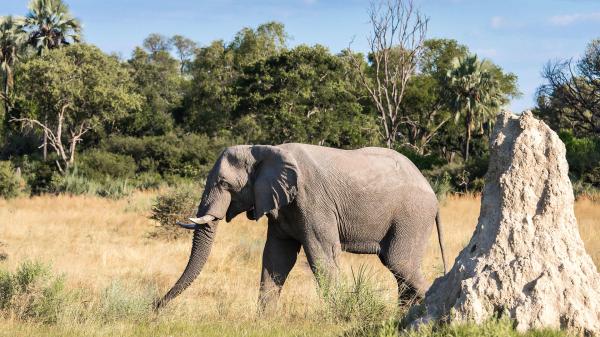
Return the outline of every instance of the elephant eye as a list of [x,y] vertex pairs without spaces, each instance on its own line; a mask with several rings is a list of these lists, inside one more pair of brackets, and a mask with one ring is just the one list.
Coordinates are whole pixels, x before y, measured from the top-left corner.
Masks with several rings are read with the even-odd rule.
[[221,187],[226,188],[230,188],[231,186],[228,182],[223,179],[220,179],[219,182],[218,182]]

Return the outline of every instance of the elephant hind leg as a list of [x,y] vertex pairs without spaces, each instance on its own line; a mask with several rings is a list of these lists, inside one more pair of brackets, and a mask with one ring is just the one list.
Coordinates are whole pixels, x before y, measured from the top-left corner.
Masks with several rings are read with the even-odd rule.
[[398,226],[394,226],[381,243],[381,250],[378,255],[381,261],[392,273],[396,279],[398,286],[399,304],[402,306],[410,304],[423,298],[426,290],[426,281],[421,271],[420,266],[424,252],[424,247],[422,244],[423,238],[417,237],[411,233],[407,233],[406,227]]
[[289,273],[295,264],[300,248],[300,243],[292,239],[281,239],[269,233],[267,237],[267,241],[264,248],[262,266],[261,281],[259,295],[259,313],[272,312],[275,310],[281,290]]
[[388,254],[384,255],[380,254],[379,257],[382,262],[393,274],[397,281],[398,286],[399,306],[407,306],[421,300],[424,296],[426,289],[426,284],[425,279],[418,265],[415,265],[409,261],[399,259],[395,256]]

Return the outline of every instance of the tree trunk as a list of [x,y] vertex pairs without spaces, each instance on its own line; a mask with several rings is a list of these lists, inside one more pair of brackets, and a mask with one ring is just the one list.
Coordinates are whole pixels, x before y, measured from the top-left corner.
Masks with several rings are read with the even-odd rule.
[[4,111],[5,115],[8,115],[9,113],[10,108],[9,101],[9,76],[8,71],[5,75],[4,88]]
[[465,117],[466,136],[465,147],[465,154],[464,159],[465,157],[465,164],[469,159],[469,149],[471,137],[471,114],[472,113],[468,112]]
[[170,289],[164,297],[155,303],[155,309],[157,310],[163,307],[187,288],[197,277],[205,264],[210,252],[216,231],[218,220],[194,230],[192,249],[187,265],[184,271],[173,287]]
[[[43,160],[46,161],[47,159],[47,151],[48,139],[48,135],[47,130],[44,129],[43,144]],[[44,115],[44,125],[48,126],[47,119],[47,112],[45,112]]]

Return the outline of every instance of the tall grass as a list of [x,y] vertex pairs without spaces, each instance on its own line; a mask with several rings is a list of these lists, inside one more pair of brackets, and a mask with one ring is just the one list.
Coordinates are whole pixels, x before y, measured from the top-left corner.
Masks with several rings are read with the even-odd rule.
[[[242,216],[220,225],[211,255],[195,283],[158,315],[151,310],[152,300],[169,289],[182,272],[188,259],[191,243],[190,232],[175,240],[157,240],[147,234],[156,230],[156,224],[149,218],[156,194],[148,192],[136,192],[122,198],[113,200],[89,195],[71,196],[66,195],[0,200],[0,236],[7,259],[0,261],[0,319],[0,336],[279,336],[415,336],[516,336],[509,322],[491,322],[481,327],[470,326],[458,327],[432,326],[420,332],[399,333],[396,328],[401,314],[396,307],[397,292],[395,279],[376,256],[342,254],[340,261],[342,272],[339,280],[326,288],[319,288],[302,252],[283,289],[278,311],[267,318],[256,315],[262,251],[266,236],[266,221],[248,221]],[[449,196],[441,209],[449,265],[472,235],[478,217],[479,201],[477,197],[458,197]],[[582,198],[575,206],[581,236],[596,265],[600,265],[600,205]],[[435,232],[433,230],[422,269],[429,282],[441,274],[441,260]],[[25,292],[20,284],[29,284]]]

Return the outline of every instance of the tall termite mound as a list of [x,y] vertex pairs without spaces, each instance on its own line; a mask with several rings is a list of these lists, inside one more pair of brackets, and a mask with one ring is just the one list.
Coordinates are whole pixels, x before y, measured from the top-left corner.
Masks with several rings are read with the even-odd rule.
[[470,242],[460,253],[449,273],[434,281],[421,305],[413,309],[413,313],[421,316],[415,323],[437,319],[453,322],[473,321],[479,323],[489,318],[504,314],[515,320],[518,330],[546,327],[569,329],[584,335],[600,335],[600,276],[581,240],[574,212],[574,198],[569,177],[564,145],[556,134],[544,123],[534,118],[530,111],[518,116],[506,112],[498,116],[492,139],[489,168],[486,177],[478,223]]

